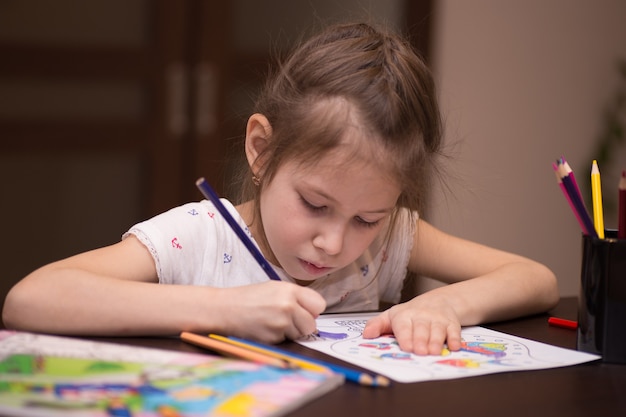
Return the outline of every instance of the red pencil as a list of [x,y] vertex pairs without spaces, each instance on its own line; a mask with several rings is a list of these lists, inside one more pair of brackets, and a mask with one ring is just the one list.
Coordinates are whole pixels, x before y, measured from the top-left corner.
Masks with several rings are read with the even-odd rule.
[[620,239],[626,239],[626,170],[624,170],[619,180],[618,190],[619,194],[618,222],[617,231],[617,237]]
[[550,325],[563,328],[575,330],[578,326],[578,323],[575,321],[560,318],[556,317],[549,317],[548,322]]

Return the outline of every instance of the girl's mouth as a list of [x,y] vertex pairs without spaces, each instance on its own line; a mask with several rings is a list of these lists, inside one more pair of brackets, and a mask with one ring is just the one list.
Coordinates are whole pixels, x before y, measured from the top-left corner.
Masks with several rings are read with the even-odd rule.
[[303,268],[308,274],[316,276],[326,274],[330,271],[331,268],[327,267],[321,267],[309,262],[300,259],[300,262]]

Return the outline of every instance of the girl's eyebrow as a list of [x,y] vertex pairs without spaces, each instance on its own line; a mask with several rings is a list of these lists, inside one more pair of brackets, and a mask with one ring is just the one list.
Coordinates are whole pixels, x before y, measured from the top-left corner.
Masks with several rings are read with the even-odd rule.
[[[336,199],[321,189],[311,185],[309,185],[310,191],[328,200],[333,203],[337,203]],[[361,213],[370,214],[389,214],[394,210],[395,206],[394,207],[377,209],[369,210],[365,210]]]

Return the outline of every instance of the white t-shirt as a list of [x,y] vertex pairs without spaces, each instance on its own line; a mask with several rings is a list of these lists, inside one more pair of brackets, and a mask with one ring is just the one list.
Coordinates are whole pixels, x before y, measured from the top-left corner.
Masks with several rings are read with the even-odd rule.
[[[123,237],[133,234],[148,248],[154,259],[159,280],[161,284],[200,285],[218,287],[233,287],[268,281],[267,276],[210,201],[205,200],[177,207],[133,226]],[[364,253],[351,265],[318,279],[308,286],[323,295],[327,303],[326,312],[345,312],[377,309],[381,300],[394,303],[399,302],[403,281],[405,277],[414,235],[416,218],[407,209],[400,209],[393,236],[386,242],[387,227],[382,228],[381,234]],[[243,220],[233,205],[226,198],[221,200],[230,213],[256,244]],[[295,282],[282,269],[272,265],[281,279],[288,282]]]

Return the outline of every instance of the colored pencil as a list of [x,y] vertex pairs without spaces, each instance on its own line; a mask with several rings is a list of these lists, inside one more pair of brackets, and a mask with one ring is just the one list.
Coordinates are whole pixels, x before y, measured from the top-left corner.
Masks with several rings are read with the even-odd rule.
[[233,345],[242,348],[290,362],[295,367],[311,371],[320,372],[328,372],[329,368],[319,364],[314,363],[311,361],[293,357],[292,355],[282,351],[278,351],[267,346],[262,346],[256,343],[242,339],[230,337],[226,337],[214,334],[209,334],[209,338]]
[[554,169],[558,184],[561,190],[577,220],[580,226],[581,230],[585,231],[585,226],[583,221],[579,213],[575,208],[571,198],[562,181],[561,176],[558,171],[558,165],[553,163],[553,169]]
[[594,227],[599,238],[604,240],[604,229],[603,208],[602,199],[601,180],[599,168],[596,160],[593,160],[592,164],[591,173],[592,198],[593,206]]
[[582,196],[579,186],[578,186],[576,178],[574,173],[564,156],[561,156],[560,161],[564,167],[567,174],[571,179],[573,185],[578,195]]
[[179,337],[184,341],[194,345],[220,353],[224,355],[247,360],[284,369],[292,368],[292,365],[286,360],[273,356],[262,354],[258,352],[247,349],[207,337],[188,332],[182,332]]
[[582,221],[582,232],[587,235],[594,237],[598,236],[596,232],[592,221],[582,199],[582,197],[578,191],[574,182],[573,172],[568,173],[567,169],[563,163],[557,163],[557,173],[569,197],[571,207],[575,215],[579,216]]
[[626,239],[626,170],[622,171],[622,175],[619,180],[618,190],[619,196],[618,210],[617,235],[618,239]]
[[548,322],[550,325],[563,328],[574,330],[576,330],[579,324],[575,321],[565,319],[556,317],[549,317]]
[[201,178],[196,181],[196,185],[205,197],[210,200],[250,253],[265,272],[268,277],[272,280],[280,281],[281,280],[279,276],[260,251],[248,236],[245,231],[241,228],[220,200],[218,195],[209,185],[204,178]]
[[355,383],[366,386],[377,387],[386,387],[391,384],[389,379],[380,375],[374,375],[354,369],[315,359],[282,350],[274,346],[270,346],[234,337],[225,337],[217,335],[208,335],[218,340],[229,341],[239,346],[244,346],[268,354],[272,354],[279,358],[285,359],[297,366],[300,366],[306,369],[319,369],[319,367],[329,369],[344,376],[346,380]]

